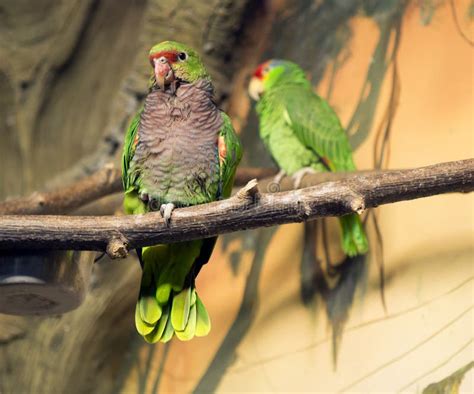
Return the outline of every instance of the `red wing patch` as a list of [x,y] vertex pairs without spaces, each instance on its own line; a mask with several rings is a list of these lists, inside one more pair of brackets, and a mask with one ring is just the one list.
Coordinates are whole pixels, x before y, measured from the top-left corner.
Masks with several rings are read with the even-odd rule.
[[139,141],[139,137],[137,132],[136,134],[133,142],[133,148],[137,148],[136,147]]
[[326,157],[322,157],[321,155],[320,159],[323,164],[329,169],[333,168],[332,167],[332,164],[330,160]]
[[220,165],[222,165],[225,159],[227,154],[227,150],[224,137],[223,136],[219,136],[218,139],[218,145],[219,159]]

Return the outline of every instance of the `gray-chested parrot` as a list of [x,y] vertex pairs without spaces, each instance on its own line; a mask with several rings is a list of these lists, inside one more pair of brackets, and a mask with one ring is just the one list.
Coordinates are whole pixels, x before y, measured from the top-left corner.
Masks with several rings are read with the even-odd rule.
[[[185,207],[230,197],[235,171],[241,157],[241,145],[228,116],[217,107],[213,100],[213,88],[210,77],[197,53],[189,47],[176,42],[166,41],[156,45],[149,51],[149,60],[153,69],[148,93],[143,106],[132,120],[125,138],[122,167],[122,174],[125,193],[124,207],[127,214],[137,214],[159,209],[168,224],[174,207]],[[216,241],[214,237],[205,239],[151,246],[137,250],[143,270],[140,290],[135,315],[136,328],[146,341],[153,343],[158,341],[167,342],[176,334],[179,339],[188,340],[194,337],[207,335],[210,329],[209,316],[196,291],[195,280],[202,266],[208,262]]]

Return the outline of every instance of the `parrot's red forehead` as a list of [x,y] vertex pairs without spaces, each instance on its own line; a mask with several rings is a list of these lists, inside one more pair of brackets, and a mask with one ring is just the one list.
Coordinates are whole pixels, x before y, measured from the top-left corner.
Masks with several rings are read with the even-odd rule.
[[264,75],[264,71],[265,69],[268,65],[269,61],[266,61],[258,66],[255,71],[253,75],[255,77],[259,79],[262,79]]
[[176,51],[164,50],[166,51],[161,51],[150,54],[149,58],[152,63],[154,59],[157,59],[161,57],[165,57],[170,63],[174,63],[178,61],[178,52]]

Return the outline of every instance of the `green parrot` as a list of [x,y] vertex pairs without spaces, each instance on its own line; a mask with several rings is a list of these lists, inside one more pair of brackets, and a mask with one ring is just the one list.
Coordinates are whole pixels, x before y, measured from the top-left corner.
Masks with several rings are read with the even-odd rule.
[[[273,59],[265,62],[257,67],[249,84],[249,94],[257,103],[256,110],[259,116],[260,135],[264,143],[281,170],[274,180],[278,183],[285,174],[292,176],[298,189],[304,174],[322,171],[352,171],[356,169],[353,161],[351,147],[345,132],[336,114],[327,102],[313,92],[312,86],[299,66],[289,61]],[[342,248],[349,257],[366,253],[368,249],[368,241],[360,219],[356,213],[340,217],[342,232]]]
[[[228,116],[217,107],[213,100],[213,88],[211,80],[198,54],[192,49],[180,43],[165,41],[152,47],[149,53],[149,60],[153,69],[148,92],[143,105],[131,122],[125,137],[122,166],[122,176],[125,193],[124,206],[126,214],[138,214],[159,209],[168,226],[174,208],[206,203],[230,196],[236,169],[242,154],[240,143]],[[207,311],[196,291],[195,280],[202,266],[209,261],[217,237],[204,239],[145,247],[137,251],[143,271],[135,315],[136,330],[150,343],[170,341],[174,334],[181,340],[189,340],[195,336],[206,336],[210,330],[210,321]]]

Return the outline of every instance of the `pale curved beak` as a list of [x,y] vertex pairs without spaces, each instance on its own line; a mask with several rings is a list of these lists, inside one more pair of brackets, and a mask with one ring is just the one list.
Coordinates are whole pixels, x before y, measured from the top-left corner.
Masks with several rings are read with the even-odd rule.
[[173,70],[170,65],[167,59],[164,56],[154,60],[154,71],[156,82],[161,90],[165,90],[165,87],[175,80],[175,76]]
[[264,91],[263,81],[260,79],[256,77],[252,77],[252,78],[249,84],[248,92],[250,96],[253,100],[258,101],[263,93]]

